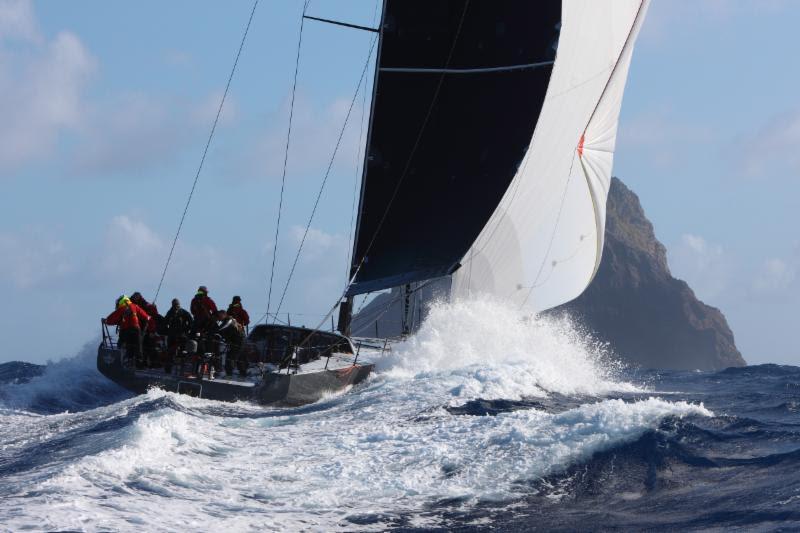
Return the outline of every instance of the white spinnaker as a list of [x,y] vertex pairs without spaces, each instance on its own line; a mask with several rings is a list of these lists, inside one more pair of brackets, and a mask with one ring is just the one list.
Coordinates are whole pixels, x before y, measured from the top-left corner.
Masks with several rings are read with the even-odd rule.
[[556,306],[575,298],[586,288],[596,272],[602,252],[606,208],[620,108],[634,43],[650,0],[564,0],[562,8],[562,26],[556,58],[544,104],[526,156],[494,214],[462,261],[462,267],[453,275],[452,296],[456,298],[485,293],[513,302],[523,308],[538,311]]

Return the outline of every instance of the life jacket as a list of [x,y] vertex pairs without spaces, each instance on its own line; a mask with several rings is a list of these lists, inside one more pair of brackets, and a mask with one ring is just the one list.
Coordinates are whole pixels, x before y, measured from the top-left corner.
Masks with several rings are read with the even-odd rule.
[[151,317],[140,307],[134,303],[129,301],[121,305],[106,318],[106,323],[110,325],[118,325],[121,330],[127,330],[132,329],[141,330],[141,322],[147,322]]

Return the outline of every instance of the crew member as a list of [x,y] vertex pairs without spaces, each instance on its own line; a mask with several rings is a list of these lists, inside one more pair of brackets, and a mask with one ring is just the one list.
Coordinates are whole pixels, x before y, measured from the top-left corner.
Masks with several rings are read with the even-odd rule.
[[172,370],[174,359],[180,349],[189,337],[192,331],[194,322],[190,313],[181,307],[180,302],[177,298],[172,300],[170,309],[164,317],[164,325],[167,336],[167,356],[165,362],[165,372],[169,374]]
[[119,330],[119,343],[125,350],[127,357],[134,356],[137,368],[141,368],[148,362],[144,360],[142,348],[142,326],[146,327],[150,317],[143,309],[134,303],[127,296],[123,295],[116,300],[116,309],[108,317],[104,319],[104,323],[118,326]]
[[201,333],[207,332],[210,327],[218,310],[216,304],[208,295],[208,291],[206,286],[200,286],[191,303],[190,309],[194,320],[195,331]]
[[240,296],[234,296],[227,310],[227,314],[235,319],[239,324],[243,326],[246,333],[250,323],[249,313],[243,308]]
[[245,335],[243,326],[224,310],[219,310],[216,314],[216,320],[210,333],[219,335],[224,341],[227,346],[226,356],[224,363],[225,371],[228,376],[232,376],[234,363],[236,364],[240,376],[245,377],[247,374],[248,362],[246,357],[241,356],[241,350]]
[[159,345],[157,336],[160,332],[160,326],[163,321],[163,317],[158,313],[157,306],[153,303],[146,301],[140,292],[136,291],[131,295],[130,300],[144,310],[150,317],[149,321],[143,335],[143,350],[147,359],[154,365],[157,365],[159,357],[159,351],[157,348]]
[[157,320],[160,316],[158,312],[157,307],[154,303],[147,302],[144,298],[141,293],[137,291],[131,295],[130,300],[145,311],[151,317],[151,321],[148,324],[147,331],[150,333],[157,333],[158,325]]

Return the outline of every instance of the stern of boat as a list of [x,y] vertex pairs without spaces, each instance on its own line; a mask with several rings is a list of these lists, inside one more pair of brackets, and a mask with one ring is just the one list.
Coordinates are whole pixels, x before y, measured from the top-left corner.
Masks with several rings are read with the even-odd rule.
[[107,326],[104,322],[102,325],[102,341],[98,347],[97,360],[97,368],[99,372],[113,381],[121,384],[124,380],[132,378],[134,374],[132,366],[128,364],[127,358],[124,350],[118,344],[116,340],[110,333]]

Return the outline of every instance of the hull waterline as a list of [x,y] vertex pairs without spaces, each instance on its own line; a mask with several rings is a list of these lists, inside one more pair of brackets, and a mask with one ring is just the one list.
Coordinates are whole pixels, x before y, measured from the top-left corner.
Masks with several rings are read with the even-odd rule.
[[121,386],[137,394],[142,394],[153,388],[159,388],[164,390],[212,400],[229,402],[246,401],[266,405],[300,405],[315,402],[329,395],[340,393],[365,380],[374,368],[374,364],[368,363],[349,364],[332,368],[322,368],[300,369],[297,373],[267,372],[257,381],[229,379],[211,379],[188,375],[168,374],[158,369],[136,369],[126,364],[123,349],[101,345],[98,349],[97,368],[102,374]]

